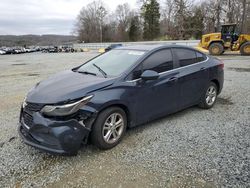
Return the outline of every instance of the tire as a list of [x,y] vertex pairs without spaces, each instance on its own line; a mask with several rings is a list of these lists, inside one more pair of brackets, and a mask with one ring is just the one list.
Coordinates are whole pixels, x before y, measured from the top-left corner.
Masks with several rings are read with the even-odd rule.
[[217,43],[212,43],[209,47],[209,53],[212,55],[221,55],[223,53],[224,49],[223,45],[221,43],[215,42]]
[[[125,111],[118,107],[110,107],[101,112],[98,116],[93,126],[91,134],[91,142],[100,149],[107,150],[105,149],[110,149],[114,147],[120,142],[126,131],[127,125],[127,117]],[[121,120],[123,122],[119,123],[120,127],[115,128],[115,122],[117,123]],[[116,139],[115,135],[117,135]]]
[[245,43],[241,45],[240,50],[241,55],[250,55],[250,42],[245,42]]
[[201,99],[201,101],[199,105],[199,107],[203,108],[204,109],[208,109],[212,108],[215,103],[217,99],[218,92],[218,88],[216,84],[214,82],[210,82],[210,83],[207,88]]

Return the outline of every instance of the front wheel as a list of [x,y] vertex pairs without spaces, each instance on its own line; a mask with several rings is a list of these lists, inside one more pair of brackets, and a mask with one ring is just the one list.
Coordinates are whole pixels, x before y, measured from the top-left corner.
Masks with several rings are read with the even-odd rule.
[[216,102],[218,89],[215,83],[213,82],[211,82],[208,87],[205,94],[202,97],[201,101],[199,105],[199,107],[206,109],[208,109],[212,108],[215,103]]
[[209,53],[212,55],[221,55],[223,53],[224,49],[223,45],[221,43],[217,42],[213,43],[209,46]]
[[93,128],[91,134],[91,140],[94,145],[101,149],[108,149],[112,148],[118,144],[121,140],[126,131],[127,123],[127,119],[126,114],[121,108],[117,107],[111,107],[101,112],[98,116],[93,126]]

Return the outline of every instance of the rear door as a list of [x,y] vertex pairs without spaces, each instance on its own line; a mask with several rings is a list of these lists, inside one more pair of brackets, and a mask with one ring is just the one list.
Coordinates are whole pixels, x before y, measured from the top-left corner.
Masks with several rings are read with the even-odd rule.
[[201,97],[204,92],[204,88],[205,88],[209,78],[209,73],[206,64],[203,62],[206,60],[206,56],[198,51],[186,48],[173,48],[173,52],[179,64],[179,68],[180,76],[179,74],[180,94],[180,107],[183,108],[199,103]]

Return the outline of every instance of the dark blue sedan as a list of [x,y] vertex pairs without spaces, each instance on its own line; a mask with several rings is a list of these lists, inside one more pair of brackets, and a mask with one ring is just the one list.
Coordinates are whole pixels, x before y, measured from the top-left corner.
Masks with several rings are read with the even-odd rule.
[[218,95],[222,90],[224,78],[224,64],[219,60],[215,58],[204,54],[192,48],[174,45],[144,45],[142,46],[121,47],[110,51],[94,58],[80,66],[57,74],[35,85],[27,95],[21,109],[19,132],[25,143],[47,152],[72,155],[76,154],[81,145],[90,141],[99,148],[104,149],[109,149],[117,145],[121,140],[127,129],[153,120],[192,106],[196,105],[209,110],[215,103]]

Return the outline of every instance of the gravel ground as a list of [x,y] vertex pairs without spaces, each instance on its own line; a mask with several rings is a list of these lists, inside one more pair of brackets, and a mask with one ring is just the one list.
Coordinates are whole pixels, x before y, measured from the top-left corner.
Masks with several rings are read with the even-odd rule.
[[90,145],[82,147],[78,155],[73,157],[52,156],[25,145],[18,136],[17,127],[20,105],[25,95],[34,84],[52,74],[76,66],[97,54],[93,53],[55,54],[29,54],[5,56],[0,56],[0,177],[0,187],[250,187],[250,61],[250,57],[225,55],[221,57],[225,64],[225,79],[224,88],[214,108],[207,110],[203,110],[196,107],[190,108],[142,126],[129,130],[121,143],[116,147],[107,151],[101,151]]

